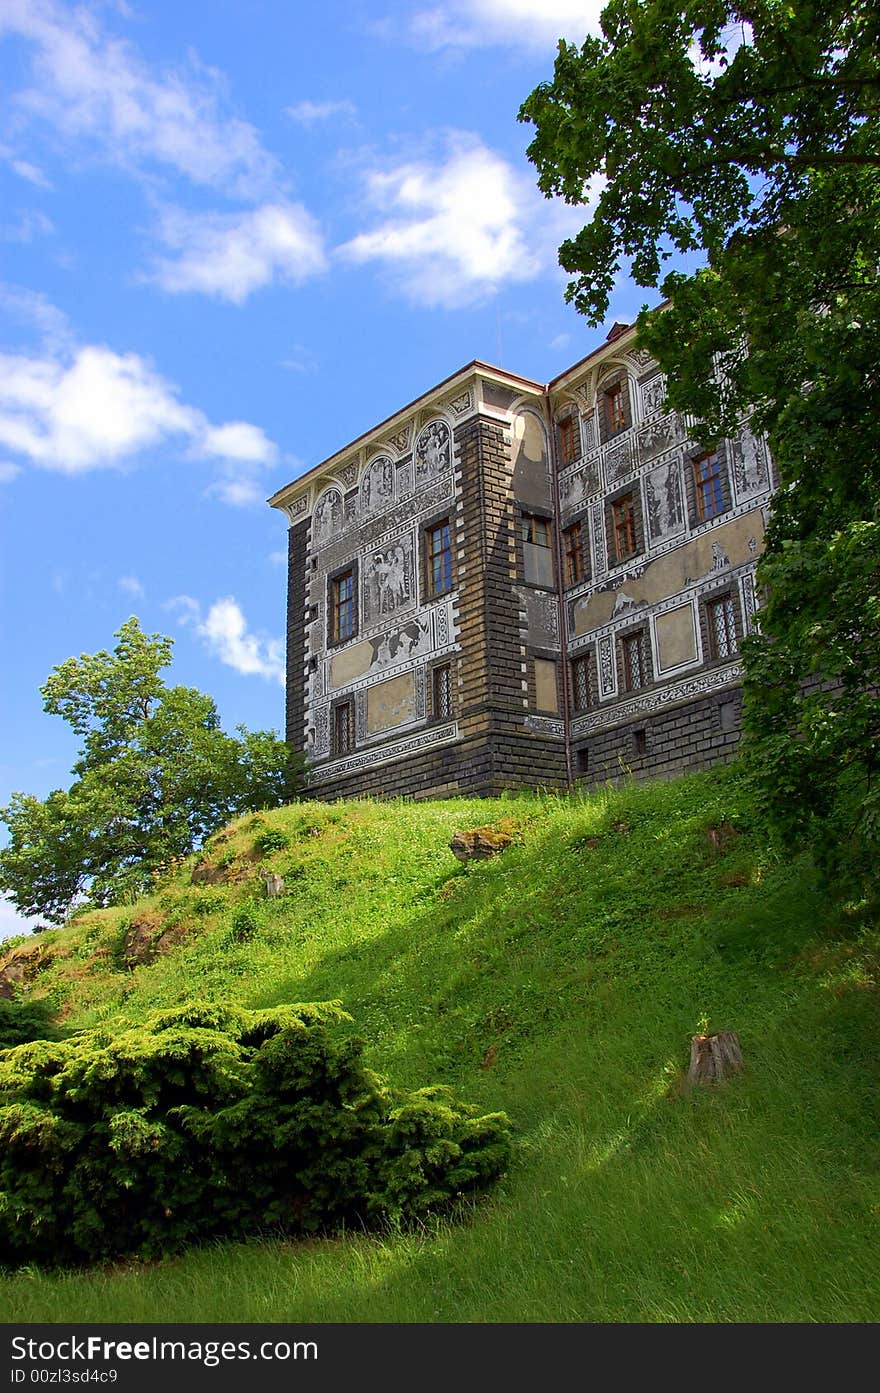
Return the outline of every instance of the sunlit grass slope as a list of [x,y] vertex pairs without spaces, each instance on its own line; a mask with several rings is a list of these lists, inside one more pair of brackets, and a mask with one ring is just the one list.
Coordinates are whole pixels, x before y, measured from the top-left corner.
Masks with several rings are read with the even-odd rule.
[[[143,1014],[187,999],[230,997],[249,1007],[338,998],[351,1013],[371,1064],[398,1085],[452,1084],[463,1098],[510,1114],[518,1141],[513,1166],[500,1188],[459,1222],[407,1233],[288,1243],[270,1237],[206,1247],[165,1262],[64,1274],[24,1271],[0,1281],[0,1300],[8,1321],[866,1321],[880,1318],[877,932],[863,910],[827,907],[804,857],[772,858],[735,773],[725,772],[668,784],[625,788],[589,798],[526,797],[484,802],[302,804],[241,820],[211,841],[208,874],[227,883],[192,884],[193,862],[179,868],[146,904],[91,915],[46,941],[50,961],[30,988],[71,1028]],[[717,1090],[682,1091],[691,1034],[704,1028],[739,1032],[746,1074]],[[461,867],[447,848],[453,831],[502,822],[516,841],[496,859]],[[148,965],[125,967],[125,928],[145,915],[153,933],[182,937],[177,947]],[[285,877],[283,897],[265,898],[263,869]]]

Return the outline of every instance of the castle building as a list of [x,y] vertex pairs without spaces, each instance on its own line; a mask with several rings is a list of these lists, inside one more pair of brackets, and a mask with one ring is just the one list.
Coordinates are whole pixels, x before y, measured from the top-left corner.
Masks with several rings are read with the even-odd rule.
[[710,450],[691,437],[688,419],[664,411],[664,380],[656,363],[636,345],[634,328],[617,325],[597,350],[546,385],[474,361],[282,489],[268,501],[289,520],[286,741],[305,754],[312,797],[493,795],[520,786],[563,789],[574,782],[673,775],[730,757],[740,740],[741,640],[755,614],[755,575],[773,482],[768,450],[748,429]]

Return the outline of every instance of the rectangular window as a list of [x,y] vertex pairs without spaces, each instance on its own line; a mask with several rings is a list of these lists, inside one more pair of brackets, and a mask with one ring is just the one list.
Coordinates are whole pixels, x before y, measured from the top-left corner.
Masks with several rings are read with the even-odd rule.
[[626,423],[622,383],[618,382],[604,392],[605,413],[608,432],[613,433],[620,431],[625,427]]
[[592,679],[589,654],[585,654],[572,660],[571,666],[572,684],[572,693],[574,710],[579,712],[589,709],[592,704]]
[[431,596],[439,596],[447,593],[453,588],[452,569],[452,549],[450,523],[448,518],[430,528],[427,535],[427,556],[428,588]]
[[648,678],[645,658],[644,633],[640,632],[626,637],[621,640],[621,648],[623,663],[624,688],[628,691],[636,690],[647,685]]
[[728,594],[708,603],[706,607],[709,639],[710,656],[715,659],[733,656],[737,651],[737,637],[733,596]]
[[527,583],[548,587],[553,587],[553,572],[550,522],[546,519],[538,516],[523,514],[521,520],[523,551],[524,578]]
[[725,510],[725,506],[721,466],[717,453],[713,451],[701,456],[693,461],[697,514],[699,521],[706,521],[719,515]]
[[332,584],[331,627],[332,641],[341,642],[354,636],[356,629],[356,616],[354,582],[354,572],[350,570],[334,578]]
[[436,719],[444,719],[452,716],[452,687],[451,664],[444,664],[433,669],[432,683],[433,689],[433,713]]
[[629,493],[611,504],[613,543],[617,561],[621,561],[636,553],[635,511],[633,494]]
[[334,753],[339,756],[348,753],[354,749],[355,743],[354,701],[347,701],[341,703],[334,708],[334,716],[333,733],[334,739]]
[[566,578],[566,585],[571,586],[576,584],[584,577],[583,554],[583,540],[582,525],[579,521],[565,530],[563,534]]
[[578,424],[577,416],[569,416],[559,423],[560,464],[563,469],[580,458],[580,448]]

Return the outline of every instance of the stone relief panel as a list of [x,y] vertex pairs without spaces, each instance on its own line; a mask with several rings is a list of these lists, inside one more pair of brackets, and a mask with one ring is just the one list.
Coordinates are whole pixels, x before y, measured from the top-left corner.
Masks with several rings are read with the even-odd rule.
[[396,481],[396,492],[399,497],[411,491],[413,487],[413,475],[412,462],[408,461],[397,465],[395,473]]
[[345,465],[341,470],[339,476],[342,482],[346,488],[351,488],[356,484],[358,472],[358,465],[356,459]]
[[673,448],[685,438],[680,420],[675,412],[666,416],[654,419],[638,431],[636,445],[639,461],[644,463]]
[[473,403],[471,391],[468,389],[458,395],[450,399],[448,403],[453,414],[457,417],[465,415],[472,407]]
[[581,429],[585,455],[598,448],[599,444],[595,411],[591,410],[582,415]]
[[359,499],[357,490],[354,490],[345,496],[344,501],[343,524],[344,528],[348,530],[356,525],[358,520],[358,507]]
[[630,440],[628,436],[614,442],[605,451],[605,465],[607,484],[609,488],[629,475],[634,467],[632,459]]
[[381,622],[383,618],[399,613],[413,606],[415,601],[414,564],[413,558],[414,542],[412,534],[406,534],[382,548],[366,554],[361,565],[362,611],[364,627],[369,628]]
[[613,639],[609,636],[604,636],[598,641],[597,650],[599,676],[600,698],[604,700],[616,695],[617,686],[616,667],[614,659],[614,650]]
[[742,610],[745,633],[750,634],[755,630],[755,624],[756,602],[754,588],[754,579],[751,573],[742,576],[740,583],[742,598]]
[[661,374],[644,383],[641,388],[642,413],[645,418],[661,414],[664,409],[666,385],[664,376]]
[[445,421],[436,420],[429,423],[419,434],[415,450],[415,477],[416,487],[429,482],[451,467],[451,437],[449,427]]
[[561,476],[559,481],[560,505],[563,510],[570,510],[579,506],[598,492],[600,487],[599,458],[597,454],[593,459],[589,460],[581,467],[568,474]]
[[361,512],[363,517],[368,517],[387,508],[393,502],[394,488],[394,469],[391,459],[387,456],[380,456],[368,462],[361,481]]
[[594,577],[600,579],[607,574],[607,557],[604,516],[604,511],[601,502],[597,502],[591,505],[591,513],[593,553],[592,559]]
[[367,672],[371,674],[404,661],[410,661],[428,654],[433,650],[430,613],[421,613],[408,622],[388,630],[381,635],[370,640],[371,654]]
[[407,424],[393,435],[390,438],[391,444],[398,455],[404,454],[409,446],[410,439],[411,425]]
[[342,530],[344,516],[342,495],[338,489],[332,488],[323,493],[315,507],[312,523],[312,549],[326,545],[330,540]]
[[685,528],[685,515],[680,464],[678,458],[672,458],[654,468],[646,476],[645,485],[646,521],[651,542],[661,542],[681,535]]
[[638,348],[629,351],[626,356],[632,365],[638,370],[643,371],[649,367],[653,360],[649,351],[645,348]]
[[737,499],[741,501],[755,496],[769,489],[769,469],[765,444],[745,426],[739,438],[731,442],[730,450],[734,483]]

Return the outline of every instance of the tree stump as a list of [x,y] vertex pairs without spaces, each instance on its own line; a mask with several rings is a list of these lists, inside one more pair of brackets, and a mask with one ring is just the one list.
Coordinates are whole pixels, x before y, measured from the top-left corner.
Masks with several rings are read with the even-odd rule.
[[731,1030],[708,1035],[693,1035],[691,1042],[691,1057],[687,1080],[688,1085],[721,1083],[732,1074],[741,1070],[743,1066],[742,1052],[737,1034]]
[[281,895],[284,890],[284,880],[282,876],[276,873],[262,871],[261,874],[265,884],[267,897],[270,898],[275,898]]

